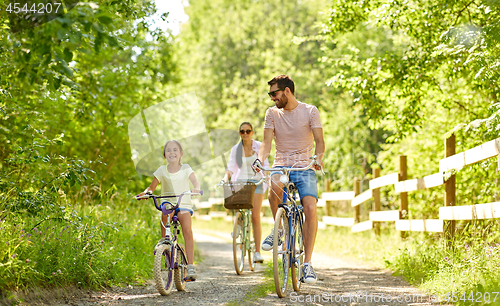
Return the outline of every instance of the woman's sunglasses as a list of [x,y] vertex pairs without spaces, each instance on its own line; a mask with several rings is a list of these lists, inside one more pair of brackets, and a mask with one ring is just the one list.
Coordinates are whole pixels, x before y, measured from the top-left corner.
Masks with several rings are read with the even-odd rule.
[[249,134],[253,131],[249,129],[246,130],[240,130],[240,134],[243,134],[241,135],[245,134],[246,131],[246,134]]

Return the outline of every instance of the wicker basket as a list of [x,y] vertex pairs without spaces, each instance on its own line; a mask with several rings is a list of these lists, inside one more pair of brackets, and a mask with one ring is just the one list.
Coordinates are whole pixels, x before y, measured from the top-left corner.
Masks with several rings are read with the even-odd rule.
[[235,183],[226,183],[223,185],[224,191],[224,207],[227,209],[253,209],[253,202],[254,194],[256,187],[255,183],[251,182],[237,182]]

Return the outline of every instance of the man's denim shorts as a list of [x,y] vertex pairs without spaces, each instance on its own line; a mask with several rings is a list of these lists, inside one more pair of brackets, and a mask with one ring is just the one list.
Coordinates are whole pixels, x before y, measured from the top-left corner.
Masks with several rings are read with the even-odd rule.
[[[290,181],[294,183],[297,188],[299,193],[299,197],[302,199],[306,196],[311,196],[318,199],[318,194],[317,181],[314,169],[309,169],[304,171],[291,171],[289,177]],[[275,174],[283,174],[280,170],[271,172],[271,176]],[[284,168],[279,166],[274,168],[275,169]]]

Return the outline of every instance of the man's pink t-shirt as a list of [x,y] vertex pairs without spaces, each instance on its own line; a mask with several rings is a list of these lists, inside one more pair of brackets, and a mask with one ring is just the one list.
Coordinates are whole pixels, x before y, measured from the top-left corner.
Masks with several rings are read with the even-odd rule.
[[300,167],[307,166],[310,162],[310,158],[313,153],[314,138],[312,130],[316,128],[322,128],[319,112],[316,106],[303,103],[298,101],[298,106],[292,110],[279,109],[275,106],[267,109],[266,113],[264,129],[273,129],[276,146],[276,153],[273,167],[282,166],[291,166]]

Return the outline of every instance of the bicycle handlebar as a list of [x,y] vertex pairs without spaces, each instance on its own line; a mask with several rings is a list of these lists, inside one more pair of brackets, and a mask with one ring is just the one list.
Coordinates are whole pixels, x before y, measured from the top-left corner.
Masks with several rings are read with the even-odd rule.
[[161,195],[157,196],[152,194],[152,192],[148,192],[148,193],[142,196],[136,196],[136,200],[153,198],[156,209],[161,211],[162,210],[161,206],[158,206],[157,201],[157,199],[169,198],[173,198],[177,197],[179,198],[177,204],[171,209],[176,209],[180,205],[182,197],[185,195],[191,195],[189,196],[196,195],[203,195],[203,190],[199,190],[201,191],[197,193],[194,193],[190,191],[186,191],[182,193],[179,195]]
[[256,159],[252,165],[252,169],[257,172],[256,168],[257,169],[264,171],[272,171],[270,172],[279,171],[284,171],[282,172],[288,171],[286,172],[293,171],[304,171],[309,169],[316,165],[320,166],[322,172],[324,176],[323,166],[322,168],[318,163],[317,160],[317,154],[309,158],[313,160],[311,162],[307,167],[301,168],[288,167],[276,168],[264,168],[261,163],[259,159]]

